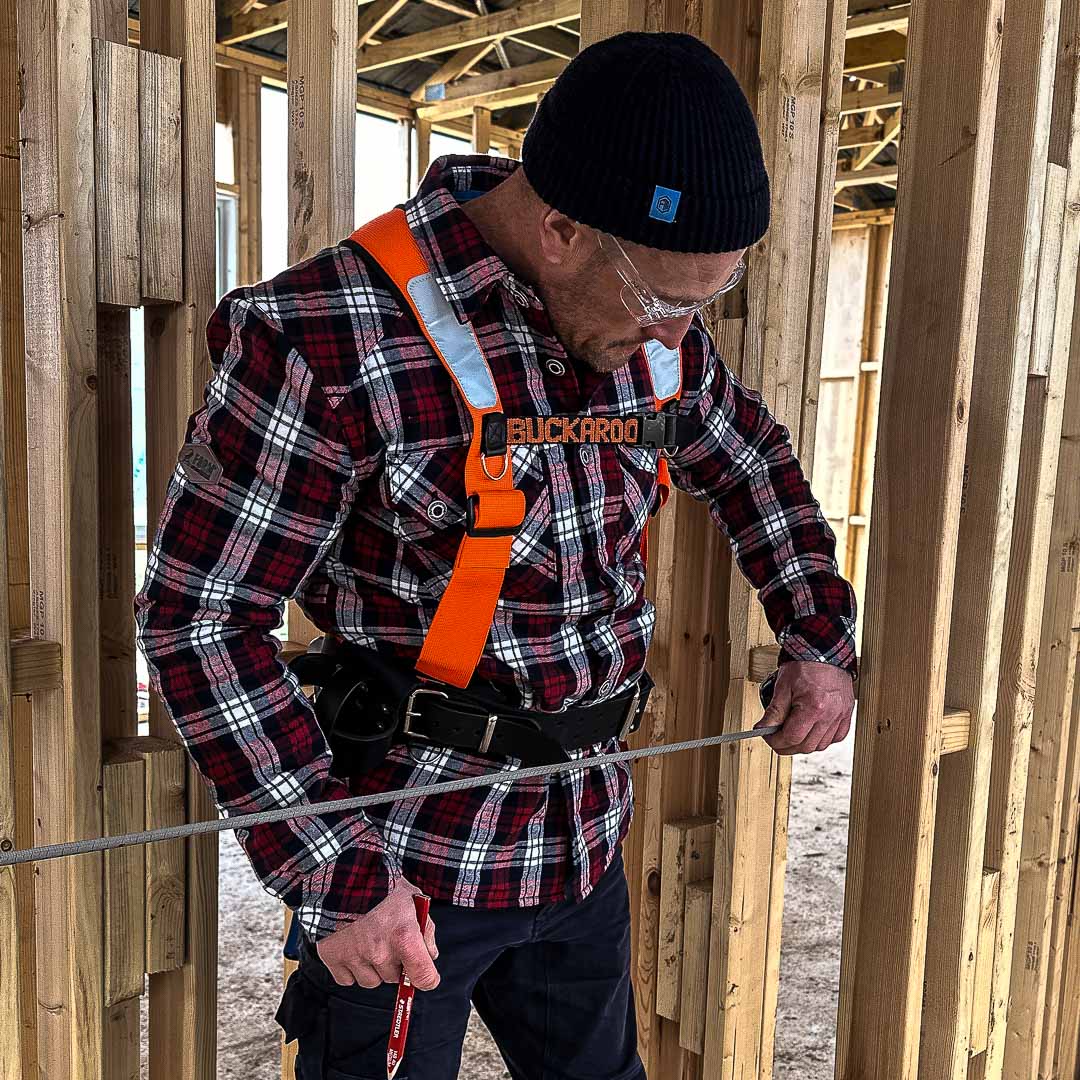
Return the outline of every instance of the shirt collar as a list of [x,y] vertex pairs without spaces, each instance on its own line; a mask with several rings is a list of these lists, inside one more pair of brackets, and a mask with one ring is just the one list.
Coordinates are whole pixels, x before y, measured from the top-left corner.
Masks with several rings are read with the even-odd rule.
[[541,307],[535,292],[517,277],[487,244],[458,201],[460,194],[489,192],[521,166],[518,161],[488,156],[451,156],[442,157],[433,162],[414,197],[404,204],[408,224],[440,289],[462,323],[473,319],[485,303],[493,287],[500,283],[532,306]]

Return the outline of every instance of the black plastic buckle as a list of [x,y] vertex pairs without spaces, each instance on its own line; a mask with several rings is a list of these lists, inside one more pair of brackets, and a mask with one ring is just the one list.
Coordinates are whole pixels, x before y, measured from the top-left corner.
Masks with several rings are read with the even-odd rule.
[[641,416],[640,438],[639,445],[666,450],[674,450],[677,446],[677,429],[676,416],[671,413],[659,412],[652,415],[645,415]]
[[468,496],[466,504],[466,531],[469,536],[478,537],[497,537],[516,536],[519,526],[485,527],[477,527],[476,518],[479,505],[479,494],[473,493]]

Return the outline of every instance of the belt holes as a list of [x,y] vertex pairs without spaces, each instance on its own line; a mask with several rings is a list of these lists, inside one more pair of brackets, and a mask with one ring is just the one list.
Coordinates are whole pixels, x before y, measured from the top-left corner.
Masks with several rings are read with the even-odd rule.
[[447,504],[441,500],[434,500],[427,506],[427,515],[430,520],[436,522],[440,521],[446,516],[447,510]]

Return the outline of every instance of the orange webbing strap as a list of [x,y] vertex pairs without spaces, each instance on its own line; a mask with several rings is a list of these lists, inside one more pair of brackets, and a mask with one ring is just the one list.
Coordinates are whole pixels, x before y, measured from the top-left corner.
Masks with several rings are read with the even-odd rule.
[[[678,364],[677,379],[676,373],[669,370],[664,373],[669,377],[662,382],[664,396],[656,395],[657,383],[661,381],[657,353],[662,352],[670,366],[672,359],[670,350],[657,350],[651,353],[648,347],[643,346],[642,351],[647,363],[654,388],[655,404],[657,412],[669,401],[680,398],[682,389],[682,358],[681,349],[677,351],[674,363]],[[662,450],[658,456],[657,477],[657,484],[660,502],[657,512],[665,505],[669,497],[671,484],[669,467]],[[642,560],[647,564],[648,538],[648,521],[642,533]],[[650,345],[656,346],[660,344],[654,341]]]
[[458,687],[467,686],[484,650],[509,562],[514,533],[525,517],[524,494],[514,489],[509,447],[496,456],[483,454],[483,418],[490,413],[501,413],[501,403],[490,371],[470,326],[462,326],[436,285],[431,281],[429,268],[410,230],[403,210],[396,209],[357,229],[350,238],[364,247],[387,273],[415,314],[420,328],[457,387],[470,413],[473,429],[465,466],[465,488],[468,501],[467,531],[460,544],[449,583],[441,598],[416,665],[420,672]]

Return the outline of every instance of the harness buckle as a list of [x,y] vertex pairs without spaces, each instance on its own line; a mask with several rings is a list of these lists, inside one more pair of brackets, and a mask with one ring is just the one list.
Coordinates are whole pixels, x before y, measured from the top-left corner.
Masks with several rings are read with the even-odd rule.
[[477,527],[476,522],[477,512],[479,508],[479,496],[476,492],[468,496],[466,503],[466,531],[469,536],[478,537],[499,537],[516,536],[518,525],[509,526]]
[[636,684],[634,695],[631,701],[622,727],[618,735],[618,740],[623,741],[634,728],[634,722],[637,717],[637,709],[640,698],[640,684]]
[[677,425],[675,415],[671,413],[659,412],[653,415],[642,415],[641,420],[641,430],[640,445],[663,450],[670,450],[676,448],[677,442]]

